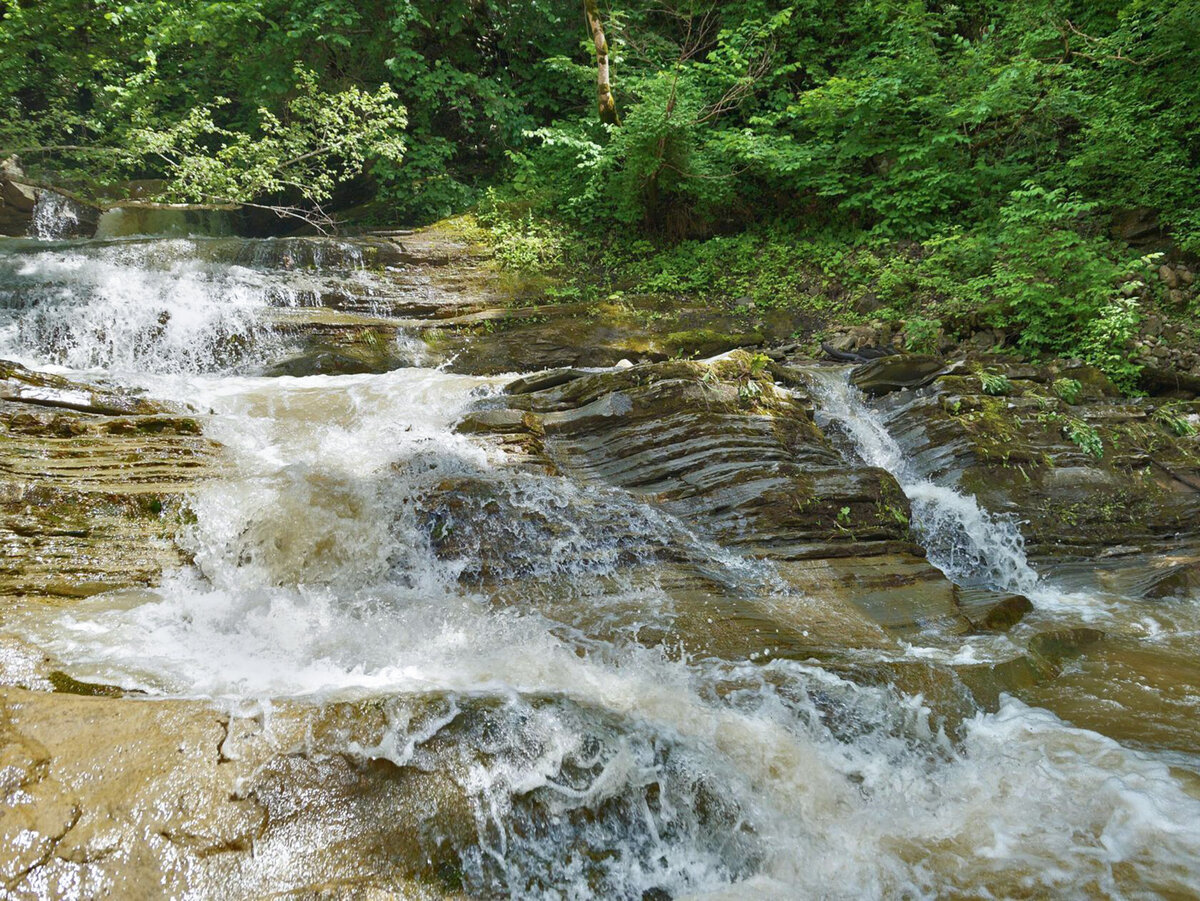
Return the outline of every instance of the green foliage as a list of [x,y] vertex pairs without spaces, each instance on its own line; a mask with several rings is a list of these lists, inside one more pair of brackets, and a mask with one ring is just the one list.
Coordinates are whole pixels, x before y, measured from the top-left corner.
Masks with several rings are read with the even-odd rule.
[[1105,372],[1116,385],[1127,393],[1134,394],[1141,367],[1130,355],[1130,346],[1136,335],[1141,316],[1137,303],[1134,299],[1117,297],[1110,300],[1086,326],[1081,344],[1084,358]]
[[931,354],[937,351],[938,340],[942,324],[940,320],[920,317],[911,317],[904,323],[905,347],[910,351],[917,353]]
[[998,305],[998,322],[1020,329],[1019,345],[1030,350],[1069,351],[1074,345],[1081,327],[1102,311],[1113,296],[1120,270],[1096,240],[1088,238],[1075,227],[1096,205],[1074,199],[1060,189],[1049,191],[1031,183],[1014,192],[998,214],[997,250],[990,285],[991,303]]
[[1095,428],[1083,421],[1075,418],[1068,418],[1063,426],[1063,431],[1067,438],[1077,446],[1085,453],[1097,459],[1102,458],[1104,451],[1103,442]]
[[168,182],[166,197],[172,201],[251,201],[287,193],[316,206],[330,198],[336,185],[359,173],[368,156],[397,163],[403,157],[404,145],[400,135],[406,122],[404,111],[396,102],[396,96],[386,84],[371,95],[352,87],[334,94],[319,91],[314,73],[296,70],[296,93],[285,105],[282,118],[261,107],[253,134],[220,127],[214,120],[214,108],[230,103],[219,97],[210,105],[197,107],[167,129],[140,128],[131,136],[142,155],[161,159]]
[[1070,378],[1060,378],[1055,380],[1052,387],[1056,395],[1066,403],[1070,405],[1075,405],[1079,400],[1082,394],[1082,384],[1079,380]]
[[551,270],[562,262],[562,235],[543,220],[537,219],[527,210],[523,215],[505,208],[497,199],[494,191],[488,191],[477,213],[478,222],[487,229],[488,237],[494,248],[497,260],[506,267],[517,271],[536,272]]
[[997,396],[1008,395],[1012,389],[1012,384],[1006,375],[986,370],[978,372],[983,392],[988,395]]

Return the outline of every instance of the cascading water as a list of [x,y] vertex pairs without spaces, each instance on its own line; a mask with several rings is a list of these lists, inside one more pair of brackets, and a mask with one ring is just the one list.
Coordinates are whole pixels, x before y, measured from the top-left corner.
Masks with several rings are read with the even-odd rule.
[[975,499],[949,486],[940,485],[915,473],[903,450],[874,411],[866,404],[860,392],[850,384],[847,369],[808,370],[819,401],[818,416],[837,425],[850,440],[856,453],[869,465],[880,467],[894,476],[911,503],[913,527],[934,564],[953,579],[966,584],[982,584],[1025,594],[1036,591],[1038,576],[1026,559],[1023,540],[1014,517],[995,514],[981,508]]
[[[219,349],[237,335],[250,359],[273,335],[256,324],[271,295],[290,285],[287,273],[204,259],[205,242],[162,241],[5,254],[0,352],[41,366],[99,367],[156,397],[206,410],[205,434],[221,444],[224,466],[189,501],[194,519],[178,539],[194,559],[154,588],[105,594],[18,622],[21,630],[75,677],[116,684],[157,697],[203,698],[237,711],[289,698],[310,705],[365,699],[388,723],[377,743],[335,739],[313,750],[433,774],[467,800],[464,821],[414,818],[433,848],[451,848],[460,887],[471,896],[570,898],[1025,897],[1200,893],[1200,802],[1182,789],[1167,758],[1134,751],[1014,700],[967,720],[955,742],[936,726],[924,701],[885,685],[863,685],[809,660],[750,661],[689,654],[641,638],[687,603],[664,573],[701,569],[713,589],[757,598],[775,590],[767,566],[711,545],[643,498],[514,467],[499,453],[453,431],[456,420],[501,382],[415,368],[378,375],[268,379],[233,371]],[[937,563],[957,575],[1022,589],[1035,583],[1013,524],[982,512],[969,498],[909,476],[899,449],[836,374],[820,381],[824,413],[851,433],[865,459],[898,475]],[[315,823],[305,845],[271,850],[281,871],[322,847],[325,824]]]
[[19,245],[0,271],[0,356],[36,365],[53,364],[77,370],[102,369],[127,373],[179,373],[250,372],[285,354],[288,346],[286,322],[280,322],[279,311],[318,305],[330,294],[355,298],[357,305],[369,309],[379,284],[364,270],[361,250],[340,242],[195,238],[55,243],[48,247]]
[[44,241],[54,240],[71,237],[79,226],[79,212],[76,204],[65,196],[52,191],[41,191],[34,208],[32,227],[32,236]]

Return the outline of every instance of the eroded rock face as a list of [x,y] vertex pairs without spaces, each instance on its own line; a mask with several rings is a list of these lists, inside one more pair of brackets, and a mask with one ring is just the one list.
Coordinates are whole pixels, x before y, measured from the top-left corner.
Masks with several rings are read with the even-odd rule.
[[182,560],[171,539],[178,521],[181,494],[208,471],[213,445],[202,437],[199,421],[189,414],[157,405],[130,393],[81,384],[0,361],[0,516],[0,539],[5,551],[0,570],[0,595],[82,597],[119,587],[154,583],[164,568]]
[[[888,425],[923,474],[957,484],[976,495],[987,509],[1018,515],[1029,549],[1036,558],[1091,557],[1123,547],[1125,554],[1140,552],[1162,553],[1194,544],[1200,537],[1200,440],[1183,423],[1200,412],[1200,405],[1190,402],[1163,403],[1149,399],[1121,400],[1100,373],[1088,367],[1064,368],[1011,363],[1002,357],[985,357],[940,374],[924,388],[889,393],[876,402]],[[989,394],[979,373],[1006,379]]]
[[[515,883],[534,893],[552,887],[560,876],[546,850],[575,867],[597,891],[626,892],[606,852],[619,838],[623,857],[641,859],[644,874],[657,869],[660,829],[690,843],[737,879],[757,861],[753,824],[735,800],[690,774],[687,740],[650,732],[635,720],[552,697],[459,697],[441,694],[403,696],[380,702],[309,705],[282,702],[260,716],[230,716],[200,702],[91,698],[0,688],[0,879],[8,897],[148,898],[221,893],[231,897],[450,898],[500,895]],[[620,754],[638,760],[654,777],[604,782],[600,802],[590,796],[607,763]],[[545,784],[522,777],[516,767],[538,762]],[[491,842],[508,847],[502,867],[486,850]]]
[[388,724],[380,708],[282,706],[267,727],[261,719],[231,718],[202,703],[102,699],[0,689],[0,789],[5,801],[0,817],[0,877],[10,897],[162,897],[221,888],[236,897],[299,892],[330,892],[329,897],[359,897],[358,891],[375,891],[378,897],[453,897],[444,879],[458,863],[424,837],[418,821],[429,817],[467,842],[475,824],[462,791],[441,775],[405,769],[349,751],[352,741],[377,745]]
[[492,432],[525,463],[573,480],[617,488],[654,505],[719,545],[756,558],[772,561],[776,572],[801,594],[840,599],[865,621],[900,632],[937,620],[954,623],[959,617],[952,584],[927,562],[908,534],[908,501],[891,475],[877,468],[850,465],[814,424],[807,395],[777,387],[761,361],[743,353],[712,363],[667,362],[593,374],[565,372],[539,380],[521,380],[511,385],[507,409],[476,414],[462,425],[471,432]]

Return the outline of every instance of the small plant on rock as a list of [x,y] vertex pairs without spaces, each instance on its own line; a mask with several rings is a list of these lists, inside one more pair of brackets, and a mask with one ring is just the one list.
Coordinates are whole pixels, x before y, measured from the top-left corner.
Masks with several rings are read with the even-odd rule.
[[993,372],[988,370],[982,370],[979,374],[983,392],[988,395],[995,396],[1003,396],[1009,394],[1012,389],[1012,385],[1006,374]]
[[1054,381],[1053,385],[1053,389],[1056,395],[1066,403],[1070,405],[1075,405],[1080,399],[1082,392],[1082,384],[1079,380],[1070,378],[1061,378]]
[[1157,409],[1153,415],[1154,420],[1178,437],[1191,437],[1197,434],[1197,428],[1184,411],[1172,405],[1165,405]]
[[1085,453],[1094,458],[1099,459],[1103,456],[1104,450],[1103,442],[1095,428],[1081,420],[1072,418],[1067,420],[1063,427],[1065,435]]

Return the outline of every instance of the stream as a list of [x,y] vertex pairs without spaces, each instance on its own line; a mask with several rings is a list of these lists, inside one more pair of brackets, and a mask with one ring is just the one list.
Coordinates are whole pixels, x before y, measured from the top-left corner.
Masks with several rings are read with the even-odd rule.
[[[191,488],[175,541],[186,559],[151,586],[127,587],[60,604],[15,604],[0,624],[80,682],[117,686],[139,698],[204,701],[230,716],[268,721],[277,706],[376,705],[386,726],[367,744],[353,728],[327,734],[308,752],[385,763],[397,771],[432,774],[432,791],[462,797],[460,815],[418,798],[409,814],[431,846],[447,848],[455,873],[446,896],[580,898],[1200,897],[1200,750],[1191,743],[1200,697],[1174,686],[1154,691],[1122,680],[1122,648],[1190,662],[1200,650],[1200,610],[1195,598],[1156,605],[1073,583],[1065,572],[1040,572],[1026,555],[1019,514],[989,512],[955,486],[930,477],[838,367],[808,367],[816,420],[847,460],[888,471],[911,503],[912,530],[935,566],[962,589],[1021,593],[1035,608],[1011,633],[963,634],[931,626],[884,645],[838,649],[858,670],[765,638],[755,655],[727,654],[691,643],[680,623],[720,619],[724,603],[764,611],[793,600],[774,560],[744,550],[636,491],[517,466],[498,446],[455,429],[466,414],[497,399],[516,376],[476,376],[419,364],[376,374],[265,376],[295,349],[294,316],[338,298],[364,315],[389,317],[389,273],[366,266],[353,241],[175,237],[82,241],[12,240],[0,245],[0,357],[86,384],[114,385],[192,412],[220,451],[214,473]],[[902,686],[855,676],[865,666],[943,667],[1008,660],[1039,630],[1084,626],[1109,632],[1117,649],[1098,661],[1066,662],[1062,677],[949,724],[931,700]],[[1155,709],[1159,727],[1129,736],[1070,724],[1064,705],[1098,702]],[[320,855],[336,830],[332,820],[312,822],[305,842],[266,844],[254,852],[281,873],[303,855]],[[438,507],[447,484],[477,486],[479,503]],[[254,896],[262,887],[248,876],[221,889],[229,897]],[[682,571],[706,584],[705,594],[680,588]]]

